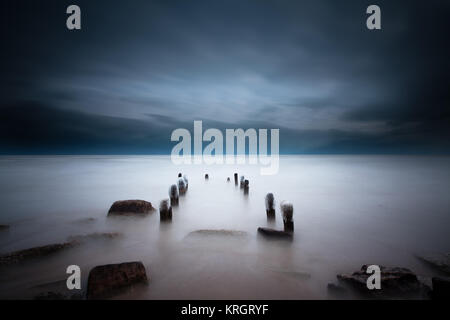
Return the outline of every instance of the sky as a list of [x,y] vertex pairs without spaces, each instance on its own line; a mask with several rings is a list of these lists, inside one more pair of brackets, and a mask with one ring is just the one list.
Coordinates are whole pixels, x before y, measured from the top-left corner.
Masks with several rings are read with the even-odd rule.
[[[193,130],[193,120],[202,120],[204,129],[211,128],[225,129],[252,128],[280,129],[280,152],[307,154],[450,154],[450,45],[448,40],[450,1],[376,1],[294,0],[290,1],[252,0],[129,1],[1,0],[1,17],[0,154],[168,154],[176,143],[170,141],[171,132],[179,127]],[[72,3],[81,7],[82,30],[70,31],[66,29],[66,9]],[[368,30],[366,8],[375,3],[381,8],[381,30]]]

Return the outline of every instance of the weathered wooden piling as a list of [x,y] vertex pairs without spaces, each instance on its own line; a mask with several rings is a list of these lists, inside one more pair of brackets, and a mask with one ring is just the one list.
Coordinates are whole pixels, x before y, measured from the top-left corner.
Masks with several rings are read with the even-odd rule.
[[234,173],[234,179],[235,185],[238,185],[238,173]]
[[178,181],[178,187],[179,193],[180,195],[184,195],[185,194],[187,190],[185,180],[183,178],[179,178]]
[[170,203],[172,207],[174,206],[178,206],[179,200],[179,196],[178,189],[177,185],[174,184],[170,187],[169,192]]
[[244,176],[240,176],[240,188],[243,188],[244,187],[245,177]]
[[244,194],[248,194],[249,190],[249,180],[246,179],[244,182]]
[[182,177],[182,173],[178,173],[178,178],[181,178]]
[[209,179],[209,175],[207,174],[205,174],[205,180],[208,180]]
[[189,183],[186,173],[184,176],[183,174],[183,178],[185,182],[185,187],[187,192]]
[[159,206],[160,215],[160,221],[171,221],[172,219],[172,207],[170,206],[169,199],[165,199],[160,202],[160,208]]
[[280,204],[283,219],[284,227],[284,231],[288,232],[292,232],[294,231],[293,212],[293,206],[290,202],[284,201]]
[[265,198],[265,202],[267,218],[269,220],[274,220],[275,218],[275,205],[274,196],[272,193],[268,193]]
[[230,177],[227,177],[227,182],[230,182]]

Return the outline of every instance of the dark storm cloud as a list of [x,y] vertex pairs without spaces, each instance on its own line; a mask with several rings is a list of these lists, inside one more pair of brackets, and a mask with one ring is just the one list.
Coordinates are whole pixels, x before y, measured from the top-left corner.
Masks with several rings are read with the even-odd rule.
[[[449,48],[446,34],[449,27],[450,4],[445,1],[376,1],[382,10],[382,30],[372,32],[365,28],[367,1],[107,1],[75,1],[82,9],[82,31],[70,32],[65,29],[65,8],[74,1],[6,1],[2,4],[3,40],[7,45],[2,53],[1,103],[2,125],[8,125],[8,130],[2,130],[2,148],[11,152],[18,150],[79,152],[156,153],[170,150],[170,131],[179,127],[191,127],[194,118],[219,128],[250,127],[281,128],[280,144],[282,152],[363,153],[449,153]],[[32,118],[33,112],[41,113],[40,124],[27,139],[11,126],[21,118]],[[47,129],[44,121],[51,121]]]
[[18,104],[2,107],[0,117],[0,142],[2,146],[1,153],[6,154],[17,153],[21,154],[34,153],[58,153],[69,154],[73,152],[78,153],[155,153],[164,153],[168,151],[164,146],[167,140],[168,130],[157,126],[147,121],[113,117],[83,113],[79,111],[65,110],[42,105],[32,102],[26,102]]

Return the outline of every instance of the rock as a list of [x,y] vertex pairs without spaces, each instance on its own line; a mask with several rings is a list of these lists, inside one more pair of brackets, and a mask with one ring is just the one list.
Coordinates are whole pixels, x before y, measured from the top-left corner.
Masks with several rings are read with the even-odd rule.
[[172,219],[172,208],[169,203],[169,199],[165,199],[160,202],[160,208],[159,206],[160,216],[160,221],[171,221]]
[[230,237],[228,236],[237,237],[246,237],[247,233],[243,231],[229,230],[221,229],[217,230],[213,229],[204,229],[200,230],[197,230],[189,233],[187,237],[198,236],[221,236]]
[[10,226],[8,225],[0,225],[0,231],[4,231],[9,230]]
[[102,299],[111,297],[122,290],[135,284],[142,283],[147,283],[147,277],[145,268],[142,262],[126,262],[126,263],[103,265],[94,267],[90,272],[88,278],[87,295],[87,299]]
[[432,290],[431,295],[432,299],[439,300],[449,300],[450,298],[450,278],[448,277],[433,277],[432,280]]
[[78,244],[78,242],[74,241],[69,242],[61,243],[42,246],[30,248],[29,249],[21,250],[6,254],[0,256],[0,265],[4,265],[16,263],[20,262],[26,259],[36,258],[45,256],[61,251],[65,249],[70,248]]
[[79,243],[90,240],[111,239],[119,238],[119,237],[123,236],[123,234],[119,232],[110,232],[100,233],[97,232],[93,233],[84,235],[80,235],[72,236],[68,237],[68,241],[71,242],[77,242]]
[[257,229],[258,233],[267,238],[273,239],[292,240],[293,238],[293,234],[289,232],[277,230],[269,228],[260,227]]
[[368,265],[363,265],[360,271],[355,272],[351,275],[341,274],[337,275],[337,279],[342,283],[354,289],[359,293],[374,298],[379,298],[383,299],[388,298],[422,298],[426,296],[428,290],[426,286],[421,283],[416,275],[410,270],[406,268],[380,266],[381,274],[381,289],[377,289],[369,290],[367,287],[367,279],[371,274],[366,273]]
[[448,254],[429,254],[425,256],[416,255],[417,258],[425,263],[431,267],[443,273],[448,274],[450,275],[450,253],[446,253]]
[[114,202],[109,211],[107,215],[126,215],[130,214],[135,215],[146,215],[154,210],[151,203],[143,200],[125,200],[119,201]]

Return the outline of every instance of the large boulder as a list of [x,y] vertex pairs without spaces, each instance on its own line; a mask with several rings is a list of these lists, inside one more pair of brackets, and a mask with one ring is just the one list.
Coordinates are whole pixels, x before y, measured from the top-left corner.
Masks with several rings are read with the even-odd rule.
[[427,296],[429,289],[419,281],[418,277],[410,270],[406,268],[396,267],[390,267],[380,266],[381,275],[380,276],[381,289],[375,289],[369,290],[367,287],[367,280],[371,273],[367,273],[368,265],[363,265],[360,271],[357,271],[350,275],[344,274],[337,275],[337,278],[341,283],[354,289],[361,294],[373,298],[385,299],[398,298],[424,298]]
[[90,272],[88,278],[87,295],[87,299],[102,299],[111,297],[122,290],[135,284],[142,283],[147,283],[147,279],[146,270],[142,262],[126,262],[126,263],[103,265],[94,267]]
[[108,215],[144,215],[154,211],[151,203],[143,200],[124,200],[120,201],[115,201],[109,210]]

